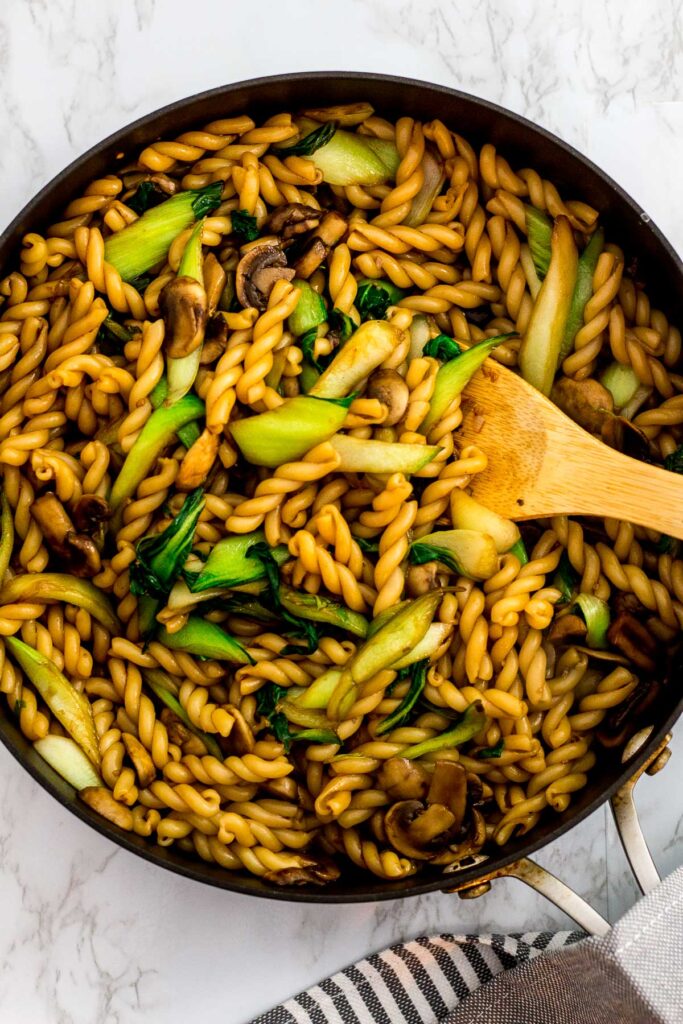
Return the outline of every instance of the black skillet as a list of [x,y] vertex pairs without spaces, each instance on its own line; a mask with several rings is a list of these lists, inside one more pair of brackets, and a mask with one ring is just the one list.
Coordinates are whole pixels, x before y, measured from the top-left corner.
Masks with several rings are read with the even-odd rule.
[[[496,105],[449,88],[398,77],[360,73],[318,72],[269,77],[228,85],[177,102],[144,117],[99,143],[61,172],[28,203],[0,237],[0,278],[15,267],[22,235],[56,221],[66,205],[95,178],[117,170],[153,140],[176,138],[182,131],[243,112],[258,120],[279,111],[368,100],[381,115],[393,119],[406,114],[426,121],[437,117],[477,146],[491,141],[515,167],[533,167],[555,183],[563,195],[584,199],[599,210],[608,238],[622,247],[627,259],[638,256],[638,277],[645,282],[654,305],[662,309],[673,323],[683,323],[683,264],[674,249],[640,206],[601,170],[561,140],[523,118]],[[655,707],[639,725],[650,729],[646,742],[623,764],[621,748],[602,753],[585,789],[578,793],[567,811],[559,816],[549,810],[529,836],[515,837],[502,848],[487,851],[489,856],[449,876],[433,869],[391,884],[345,865],[340,881],[325,887],[275,887],[250,874],[235,874],[116,828],[80,801],[72,788],[37,755],[10,716],[0,717],[0,740],[43,787],[83,821],[120,846],[160,866],[197,881],[241,893],[275,899],[314,902],[352,902],[393,899],[443,889],[468,887],[472,894],[485,887],[478,884],[494,874],[515,873],[514,865],[536,850],[568,831],[621,789],[661,747],[683,707],[680,690],[672,683],[665,685]],[[601,927],[586,919],[586,927]]]

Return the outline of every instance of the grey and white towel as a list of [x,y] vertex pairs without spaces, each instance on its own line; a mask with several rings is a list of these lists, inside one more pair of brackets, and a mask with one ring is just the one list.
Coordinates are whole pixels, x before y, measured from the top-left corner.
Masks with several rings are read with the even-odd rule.
[[679,868],[623,917],[604,938],[586,938],[583,932],[535,933],[512,935],[444,935],[423,937],[369,956],[253,1020],[250,1024],[608,1024],[683,1024],[683,868]]

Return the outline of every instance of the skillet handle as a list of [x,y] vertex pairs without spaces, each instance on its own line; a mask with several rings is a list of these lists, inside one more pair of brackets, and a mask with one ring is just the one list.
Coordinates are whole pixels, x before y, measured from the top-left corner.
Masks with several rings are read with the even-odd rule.
[[[443,891],[458,894],[462,899],[477,898],[490,890],[492,881],[499,877],[514,877],[528,885],[555,904],[591,935],[604,936],[611,926],[590,904],[554,875],[529,858],[522,858],[513,863],[483,876],[475,883],[454,886]],[[643,773],[654,775],[666,765],[671,753],[668,747],[672,734],[667,734],[656,749],[617,792],[611,801],[616,827],[630,865],[641,891],[645,894],[659,884],[660,879],[641,829],[633,797],[635,786]],[[633,756],[647,740],[652,732],[652,728],[641,731],[630,741],[624,752],[624,761]]]

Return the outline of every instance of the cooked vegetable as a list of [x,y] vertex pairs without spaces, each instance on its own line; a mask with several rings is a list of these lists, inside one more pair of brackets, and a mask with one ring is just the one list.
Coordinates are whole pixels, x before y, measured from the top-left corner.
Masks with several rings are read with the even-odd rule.
[[[199,427],[196,421],[192,421],[177,429],[177,435],[182,444],[189,450],[192,446],[199,439],[201,432]],[[159,409],[164,403],[168,394],[168,383],[166,377],[161,377],[157,384],[148,397],[154,410]]]
[[143,213],[141,217],[125,228],[109,236],[104,246],[104,257],[118,272],[125,281],[130,281],[149,270],[165,257],[174,239],[195,221],[209,214],[220,205],[223,182],[214,182],[201,189],[181,192]]
[[[302,692],[297,693],[293,700],[300,708],[325,710],[338,684],[342,674],[341,670],[331,667],[319,676]],[[289,692],[291,698],[293,687]]]
[[276,467],[299,458],[312,448],[330,438],[340,429],[347,415],[347,408],[335,401],[329,401],[310,396],[297,396],[287,400],[277,408],[236,421],[231,424],[231,433],[243,456],[254,465]]
[[10,636],[4,638],[7,648],[57,719],[83,750],[93,764],[99,768],[100,759],[98,739],[95,728],[91,704],[85,695],[79,692],[75,688],[56,667],[53,661],[16,637]]
[[329,315],[328,319],[329,325],[331,330],[337,332],[342,345],[346,342],[357,329],[360,326],[347,314],[335,307]]
[[374,371],[368,380],[365,394],[367,398],[376,398],[387,410],[382,423],[385,428],[398,424],[405,414],[408,405],[410,394],[409,389],[404,379],[399,372],[393,369],[380,369]]
[[76,578],[69,574],[51,573],[25,573],[14,577],[6,582],[0,590],[0,604],[7,604],[28,602],[47,603],[62,602],[85,610],[113,634],[119,633],[122,626],[112,608],[108,597],[103,591],[87,580]]
[[586,639],[589,647],[594,648],[607,648],[607,633],[610,626],[610,610],[607,602],[591,594],[580,593],[575,600],[575,606],[578,607],[586,623],[587,629]]
[[13,549],[15,532],[14,529],[14,518],[4,488],[0,488],[0,586],[5,578],[11,559]]
[[[248,555],[253,545],[265,543],[265,534],[260,530],[247,534],[232,535],[224,538],[213,546],[206,561],[198,574],[187,574],[189,586],[193,594],[216,588],[231,588],[256,580],[265,579],[266,574],[262,560]],[[269,550],[277,565],[281,565],[290,558],[286,545],[280,545]]]
[[[360,613],[352,611],[342,604],[322,595],[305,593],[281,584],[280,591],[280,598],[282,606],[290,613],[301,618],[332,625],[363,638],[367,635],[368,622]],[[286,554],[283,561],[288,557],[288,552],[285,547]]]
[[386,279],[371,280],[362,278],[359,284],[355,303],[363,321],[380,320],[385,319],[388,307],[397,304],[406,294]]
[[388,474],[399,472],[406,474],[416,473],[430,462],[440,451],[438,446],[365,440],[342,434],[336,434],[329,441],[340,457],[339,472],[347,472]]
[[453,339],[443,334],[439,334],[424,345],[422,352],[424,356],[435,358],[443,362],[447,362],[461,355],[462,351],[460,345]]
[[312,395],[319,398],[340,398],[350,393],[390,356],[400,341],[400,334],[396,328],[381,320],[372,320],[363,324],[337,352],[334,359],[311,390]]
[[163,202],[169,198],[167,193],[151,180],[147,180],[141,182],[132,196],[126,200],[126,205],[139,215]]
[[429,319],[423,314],[418,314],[414,316],[409,329],[410,337],[410,343],[409,358],[412,359],[420,357],[424,354],[424,349],[430,339],[431,332]]
[[441,623],[432,623],[422,638],[409,653],[405,655],[392,664],[391,669],[403,669],[425,659],[431,659],[444,642],[451,631],[451,627],[447,624]]
[[[298,725],[296,710],[287,699],[288,689],[272,683],[268,683],[257,692],[257,708],[260,715],[267,719],[271,731],[277,740],[284,745],[285,752],[289,752],[292,742],[303,741],[311,743],[334,744],[340,745],[341,741],[323,715],[318,712],[301,712],[298,717],[315,723],[300,731],[293,731],[290,727],[290,722]],[[290,713],[295,718],[289,718]]]
[[416,664],[413,671],[409,688],[405,696],[396,709],[383,720],[376,729],[376,736],[384,735],[405,722],[425,687],[428,662],[424,660]]
[[[309,154],[309,158],[322,172],[324,181],[329,184],[342,186],[357,185],[377,185],[389,180],[392,176],[392,170],[385,162],[391,154],[387,146],[383,147],[384,157],[379,154],[368,138],[338,128],[326,143]],[[302,117],[298,123],[304,132],[317,128],[316,123]]]
[[191,615],[184,626],[172,634],[162,625],[158,633],[158,640],[171,650],[180,650],[203,657],[228,661],[239,664],[253,664],[253,660],[241,644],[215,623]]
[[209,754],[222,761],[224,756],[219,744],[213,736],[205,733],[195,726],[184,708],[178,700],[174,692],[175,685],[169,676],[160,669],[143,669],[142,674],[145,682],[161,702],[180,719],[186,728],[203,742]]
[[310,156],[331,140],[337,130],[338,124],[333,120],[323,124],[304,135],[296,143],[273,149],[276,154],[284,157],[289,156]]
[[422,168],[424,176],[422,187],[412,201],[409,213],[404,219],[404,223],[413,227],[423,224],[432,209],[434,201],[440,193],[446,177],[443,162],[431,149],[426,148],[422,162]]
[[497,759],[501,757],[504,751],[504,740],[501,738],[495,746],[485,747],[478,750],[473,754],[478,760]]
[[604,370],[600,377],[601,384],[611,393],[616,410],[621,410],[631,401],[640,387],[640,382],[632,367],[628,364],[624,365],[614,361]]
[[445,531],[437,531],[422,537],[411,545],[410,558],[416,564],[437,560],[448,566],[455,573],[475,579],[487,579],[496,571],[498,564],[498,553],[493,538],[487,533],[469,529],[456,529]]
[[315,329],[327,320],[327,311],[325,303],[321,295],[317,292],[304,280],[299,280],[295,278],[292,283],[299,291],[299,298],[295,308],[288,318],[288,328],[296,337],[300,337]]
[[63,778],[77,790],[81,790],[90,787],[103,787],[103,781],[82,749],[71,737],[48,734],[48,735],[33,742],[34,748],[43,759]]
[[389,172],[389,180],[395,179],[396,173],[400,164],[401,158],[395,145],[392,140],[383,139],[367,136],[363,136],[364,140],[368,147],[378,156]]
[[99,549],[91,537],[76,531],[75,526],[64,506],[54,493],[48,492],[33,500],[30,507],[31,514],[40,528],[44,541],[72,573],[77,577],[90,578],[100,572],[101,562]]
[[464,389],[474,374],[498,345],[516,335],[509,333],[482,340],[459,356],[450,360],[439,368],[428,412],[420,428],[421,432],[425,433],[442,418],[449,406]]
[[470,740],[485,727],[487,720],[481,701],[474,701],[465,711],[461,720],[451,729],[432,738],[406,748],[399,753],[401,757],[411,760],[435,753],[441,750],[454,748]]
[[237,235],[242,244],[256,240],[259,236],[259,229],[256,217],[250,214],[245,210],[233,210],[230,215],[232,230],[233,234]]
[[279,244],[265,242],[248,249],[238,263],[235,274],[235,286],[237,298],[244,308],[255,308],[262,312],[266,310],[270,293],[277,280],[283,279],[290,281],[295,277],[296,271],[287,265],[287,259],[284,251]]
[[415,599],[402,608],[363,645],[358,649],[345,668],[344,673],[348,673],[355,684],[365,682],[382,669],[392,667],[404,656],[410,653],[425,635],[432,621],[434,614],[442,599],[443,593],[440,591]]
[[538,278],[542,281],[548,272],[551,256],[551,241],[553,226],[552,219],[540,210],[530,205],[525,205],[525,215],[529,249]]
[[126,499],[132,496],[141,482],[148,474],[159,456],[182,427],[204,415],[204,404],[195,395],[185,395],[175,406],[159,408],[152,413],[128,453],[124,463],[113,485],[110,498],[110,505],[116,516]]
[[452,492],[450,501],[452,522],[457,529],[476,530],[486,533],[492,537],[499,555],[510,550],[520,539],[519,529],[515,523],[486,508],[463,490],[457,489]]
[[198,521],[205,504],[203,490],[199,488],[187,496],[180,510],[171,523],[161,533],[145,537],[139,541],[136,547],[136,558],[130,567],[130,588],[132,593],[138,596],[143,595],[161,598],[166,597],[181,571],[190,552]]
[[679,473],[683,473],[683,445],[679,445],[675,450],[664,458],[664,467],[671,472]]
[[164,403],[169,406],[180,400],[192,387],[199,368],[208,312],[208,303],[204,284],[202,251],[203,219],[194,228],[183,252],[175,280],[166,285],[160,296],[160,305],[167,324],[167,335],[165,342],[167,357],[167,372],[168,394]]
[[528,563],[529,559],[524,541],[520,538],[509,550],[509,553],[513,554],[519,561],[521,566]]
[[551,241],[551,258],[547,274],[533,307],[531,315],[519,352],[519,364],[522,374],[526,380],[544,394],[548,395],[552,387],[566,330],[577,277],[578,256],[570,223],[565,217],[561,216],[556,219]]
[[576,279],[559,356],[559,362],[563,361],[571,352],[576,334],[583,325],[584,321],[584,310],[593,293],[593,278],[599,257],[604,245],[604,231],[600,228],[594,232],[578,260]]

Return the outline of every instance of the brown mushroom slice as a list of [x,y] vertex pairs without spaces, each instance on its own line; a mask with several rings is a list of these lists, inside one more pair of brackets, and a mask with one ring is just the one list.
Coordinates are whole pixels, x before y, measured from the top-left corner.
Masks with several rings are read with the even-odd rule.
[[168,733],[168,737],[171,743],[181,747],[191,739],[193,734],[176,714],[170,708],[162,708],[159,716]]
[[68,514],[55,494],[48,493],[33,501],[30,512],[38,525],[48,546],[63,560],[74,575],[83,578],[89,578],[100,572],[101,562],[99,551],[91,538],[77,532]]
[[226,281],[226,273],[214,254],[210,252],[205,256],[203,264],[203,270],[204,286],[206,294],[207,306],[207,317],[211,317],[216,309],[220,300]]
[[149,753],[137,737],[125,731],[122,735],[122,739],[136,772],[140,788],[147,788],[156,777],[156,768]]
[[429,787],[430,777],[428,771],[415,762],[404,758],[394,757],[386,760],[381,766],[377,775],[378,784],[379,788],[385,791],[390,798],[403,800],[412,799],[424,800]]
[[387,413],[382,422],[382,426],[395,426],[403,417],[407,408],[410,394],[409,389],[403,377],[394,369],[378,369],[372,373],[368,380],[365,396],[369,398],[375,398],[387,408]]
[[602,440],[614,449],[641,461],[651,462],[660,459],[659,451],[643,431],[629,420],[621,416],[613,415],[605,419],[599,433]]
[[167,357],[176,359],[183,358],[196,350],[203,342],[207,318],[207,295],[203,285],[190,276],[184,275],[169,281],[162,290],[159,297],[159,306],[167,326],[164,344]]
[[220,438],[218,434],[211,433],[205,428],[201,435],[188,450],[182,460],[175,483],[176,489],[185,492],[191,491],[205,482],[213,466],[218,450]]
[[595,734],[601,745],[609,749],[622,748],[629,738],[640,728],[648,723],[645,717],[661,695],[662,685],[657,680],[645,679],[639,682],[635,688],[622,703],[611,709]]
[[244,717],[241,711],[234,705],[225,705],[226,709],[235,720],[229,735],[231,748],[237,755],[241,756],[253,752],[255,745],[255,739],[251,728]]
[[319,210],[301,203],[291,203],[278,207],[270,216],[267,223],[270,231],[286,240],[293,238],[316,228],[320,222],[324,211]]
[[577,615],[570,613],[558,617],[553,620],[548,636],[550,643],[561,643],[566,642],[578,637],[585,637],[587,632],[587,627],[584,619]]
[[439,804],[447,807],[453,816],[453,830],[459,830],[464,820],[467,807],[468,786],[466,770],[456,762],[441,760],[436,763],[427,797],[428,804]]
[[610,626],[607,633],[607,638],[610,644],[626,655],[630,662],[642,669],[650,672],[654,670],[656,664],[657,642],[648,629],[632,615],[622,611]]
[[456,863],[479,852],[486,839],[486,825],[484,815],[474,808],[471,813],[471,822],[468,836],[462,842],[449,846],[447,850],[437,854],[433,859],[432,863],[436,865],[443,865]]
[[109,790],[103,787],[88,787],[78,792],[79,796],[85,803],[102,816],[124,830],[131,831],[133,827],[133,816],[129,808],[115,800]]
[[605,420],[609,418],[614,409],[613,397],[607,388],[594,379],[576,381],[571,378],[563,377],[554,384],[551,394],[552,401],[573,420],[591,433],[600,434]]
[[95,536],[100,533],[102,525],[110,519],[112,514],[109,504],[103,497],[93,494],[84,494],[76,503],[72,512],[74,524],[78,532],[91,536]]
[[310,884],[323,885],[338,879],[340,875],[340,869],[331,858],[321,856],[317,857],[302,856],[298,858],[301,864],[278,871],[269,871],[263,877],[268,881],[280,885],[289,885]]
[[411,566],[406,571],[406,592],[409,597],[417,597],[430,592],[440,587],[444,581],[443,567],[436,560]]
[[295,270],[288,267],[285,253],[279,245],[267,244],[254,246],[246,252],[237,265],[235,283],[237,298],[244,308],[255,308],[263,312],[267,307],[269,295],[276,281],[281,279],[292,280],[295,275]]
[[313,233],[303,251],[299,254],[294,265],[297,278],[309,279],[326,258],[331,248],[340,241],[346,232],[348,225],[347,221],[336,211],[328,211],[324,216],[318,227]]
[[427,807],[420,800],[405,800],[393,804],[384,815],[384,826],[388,842],[399,852],[414,859],[429,860],[433,858],[441,847],[447,843],[455,819],[451,811],[438,803]]

